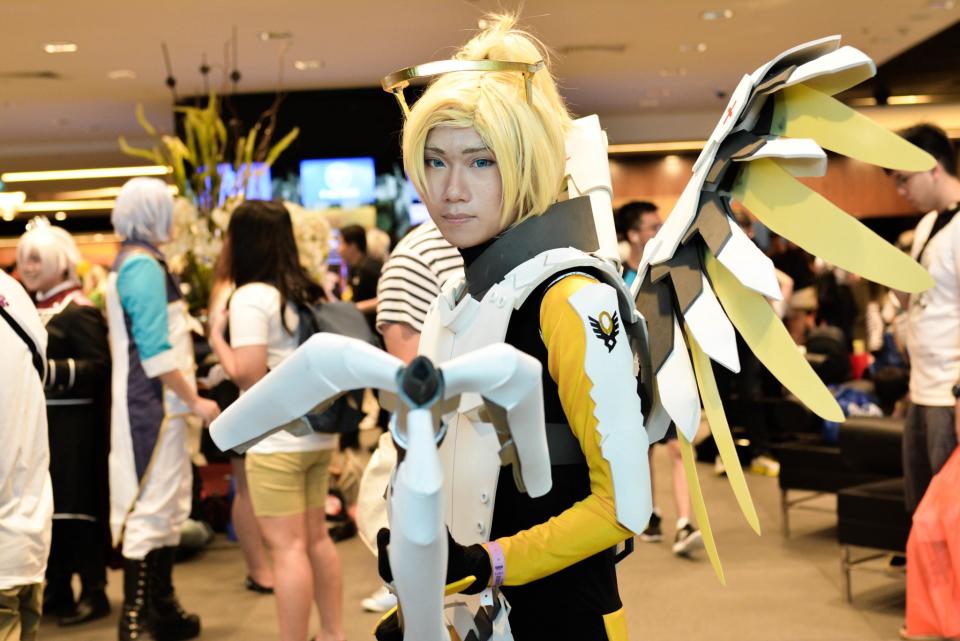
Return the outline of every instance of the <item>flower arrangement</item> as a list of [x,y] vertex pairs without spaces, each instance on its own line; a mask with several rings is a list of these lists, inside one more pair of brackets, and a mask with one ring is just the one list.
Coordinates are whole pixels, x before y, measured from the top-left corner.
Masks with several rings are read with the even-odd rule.
[[[212,285],[215,263],[222,247],[222,239],[229,223],[230,214],[244,198],[249,181],[255,178],[254,161],[269,168],[299,134],[299,128],[293,129],[277,142],[271,145],[280,101],[279,97],[246,134],[230,133],[221,116],[221,103],[216,94],[210,93],[205,106],[178,106],[174,111],[182,115],[184,138],[160,133],[145,117],[142,104],[138,104],[135,112],[137,120],[149,136],[157,142],[149,149],[133,147],[122,136],[118,142],[124,153],[171,167],[173,181],[178,193],[175,203],[172,240],[162,248],[172,269],[180,278],[191,312],[197,314],[206,307]],[[221,178],[216,168],[227,160],[228,150],[232,150],[232,165],[237,178],[229,193],[221,193]]]

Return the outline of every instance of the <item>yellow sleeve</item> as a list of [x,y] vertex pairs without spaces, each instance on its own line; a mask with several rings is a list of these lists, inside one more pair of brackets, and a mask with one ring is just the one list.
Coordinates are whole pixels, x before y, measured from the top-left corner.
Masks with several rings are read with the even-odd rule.
[[591,494],[548,521],[508,537],[497,539],[504,553],[506,571],[504,583],[508,585],[522,585],[552,574],[629,538],[633,534],[617,522],[611,473],[608,462],[602,457],[594,402],[590,396],[592,385],[584,371],[586,337],[583,321],[568,301],[569,297],[587,285],[595,284],[597,280],[581,275],[570,275],[553,285],[544,296],[540,309],[540,329],[547,349],[549,373],[558,386],[560,402],[573,433],[579,441],[588,465]]

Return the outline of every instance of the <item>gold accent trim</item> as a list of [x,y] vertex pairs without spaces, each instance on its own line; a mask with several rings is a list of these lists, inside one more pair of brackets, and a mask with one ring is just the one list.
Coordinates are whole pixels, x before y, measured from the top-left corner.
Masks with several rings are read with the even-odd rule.
[[453,72],[467,71],[490,72],[519,72],[524,76],[526,101],[530,104],[532,99],[532,76],[545,67],[545,63],[542,59],[536,63],[526,63],[509,61],[487,60],[444,60],[430,62],[401,69],[386,76],[380,81],[384,90],[394,95],[397,99],[405,116],[409,115],[410,110],[404,96],[403,91],[412,80],[431,77]]

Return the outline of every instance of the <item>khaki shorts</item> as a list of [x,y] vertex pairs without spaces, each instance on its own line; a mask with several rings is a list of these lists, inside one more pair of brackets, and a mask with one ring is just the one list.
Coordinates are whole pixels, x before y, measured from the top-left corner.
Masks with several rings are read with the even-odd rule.
[[31,641],[36,638],[41,612],[42,585],[38,584],[32,584],[15,588],[0,590],[0,641]]
[[263,454],[249,453],[244,460],[254,513],[260,517],[289,516],[306,512],[307,508],[324,507],[329,487],[329,471],[333,450],[326,449],[313,451]]

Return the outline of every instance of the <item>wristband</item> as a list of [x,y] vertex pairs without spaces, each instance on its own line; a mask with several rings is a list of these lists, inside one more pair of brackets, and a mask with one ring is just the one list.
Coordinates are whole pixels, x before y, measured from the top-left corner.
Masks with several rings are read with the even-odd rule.
[[490,541],[484,544],[489,554],[492,568],[492,574],[491,587],[497,587],[503,584],[505,577],[505,558],[501,545],[495,541]]

